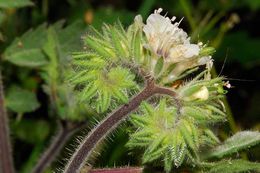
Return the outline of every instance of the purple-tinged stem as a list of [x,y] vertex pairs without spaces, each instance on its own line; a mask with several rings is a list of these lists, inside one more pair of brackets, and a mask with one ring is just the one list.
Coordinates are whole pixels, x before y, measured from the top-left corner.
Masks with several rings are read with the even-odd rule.
[[1,69],[0,70],[0,173],[14,173],[14,169],[12,157],[12,151],[10,143],[9,131],[8,124],[8,119],[4,103],[4,92],[2,80]]
[[[131,99],[128,104],[126,104],[122,106],[117,110],[108,116],[95,127],[83,141],[70,160],[67,165],[65,169],[64,173],[79,173],[83,165],[84,167],[84,161],[88,159],[92,151],[94,150],[95,146],[120,124],[124,119],[126,119],[129,114],[130,113],[136,109],[142,102],[142,101],[146,100],[155,94],[159,94],[168,95],[174,98],[177,100],[176,96],[177,96],[175,92],[169,89],[165,88],[157,87],[154,82],[155,81],[151,78],[147,77],[147,81],[146,86],[142,91]],[[179,101],[177,105],[179,111]]]
[[138,167],[125,167],[123,168],[112,168],[96,169],[91,170],[87,173],[142,173],[143,169],[144,168]]
[[58,131],[53,140],[52,140],[50,145],[43,154],[39,160],[36,165],[33,169],[32,173],[40,173],[44,172],[47,167],[52,163],[59,154],[62,149],[66,143],[67,141],[76,130],[84,126],[83,125],[82,123],[75,123],[66,121],[65,121],[58,122],[59,126]]

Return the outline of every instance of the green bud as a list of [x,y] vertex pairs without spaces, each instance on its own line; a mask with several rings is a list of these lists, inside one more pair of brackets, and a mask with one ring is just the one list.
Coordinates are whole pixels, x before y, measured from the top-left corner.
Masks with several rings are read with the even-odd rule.
[[214,47],[205,47],[201,49],[199,55],[202,56],[206,56],[214,54],[216,51]]
[[187,89],[186,90],[183,95],[183,100],[188,101],[198,100],[203,101],[207,100],[209,96],[209,92],[206,86],[195,86]]

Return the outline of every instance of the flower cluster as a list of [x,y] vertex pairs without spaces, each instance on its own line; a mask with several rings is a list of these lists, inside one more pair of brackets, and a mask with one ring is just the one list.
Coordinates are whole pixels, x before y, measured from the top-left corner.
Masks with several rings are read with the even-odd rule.
[[187,69],[206,64],[210,67],[212,66],[212,60],[210,55],[206,54],[206,55],[202,53],[206,46],[200,42],[197,44],[192,44],[186,32],[182,30],[179,26],[181,21],[173,23],[171,23],[175,21],[176,17],[169,18],[161,15],[162,9],[160,8],[154,11],[154,13],[150,15],[147,19],[146,23],[143,28],[143,30],[146,36],[148,43],[146,46],[155,56],[155,58],[163,58],[165,63],[174,63],[178,64],[172,74],[176,76],[180,74]]

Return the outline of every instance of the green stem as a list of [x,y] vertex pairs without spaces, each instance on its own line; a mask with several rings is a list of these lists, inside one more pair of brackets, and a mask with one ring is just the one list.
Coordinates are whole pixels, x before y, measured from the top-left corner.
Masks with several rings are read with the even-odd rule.
[[[223,103],[225,107],[227,116],[227,121],[228,119],[229,126],[232,132],[235,133],[238,131],[239,131],[239,130],[236,125],[233,115],[232,111],[231,110],[230,105],[228,103],[227,98],[228,97],[224,96]],[[217,77],[218,76],[216,71],[215,67],[213,67],[211,72],[213,77]]]
[[190,26],[193,32],[196,30],[196,24],[194,19],[191,13],[192,12],[191,7],[192,7],[187,0],[179,0],[181,6],[183,10],[185,15],[187,18]]

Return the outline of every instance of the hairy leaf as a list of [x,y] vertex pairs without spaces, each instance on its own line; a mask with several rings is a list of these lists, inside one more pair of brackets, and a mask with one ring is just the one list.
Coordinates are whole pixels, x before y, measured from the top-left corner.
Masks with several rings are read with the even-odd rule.
[[220,158],[226,155],[230,155],[231,154],[236,153],[241,150],[246,149],[250,147],[254,146],[260,143],[260,133],[255,131],[243,131],[237,133],[233,136],[229,138],[222,144],[213,149],[206,157],[208,158],[212,157],[216,157]]
[[248,161],[239,159],[237,160],[226,160],[218,162],[212,163],[204,164],[204,167],[208,169],[208,171],[206,172],[213,173],[238,173],[243,172],[256,171],[260,171],[260,164],[258,163]]

